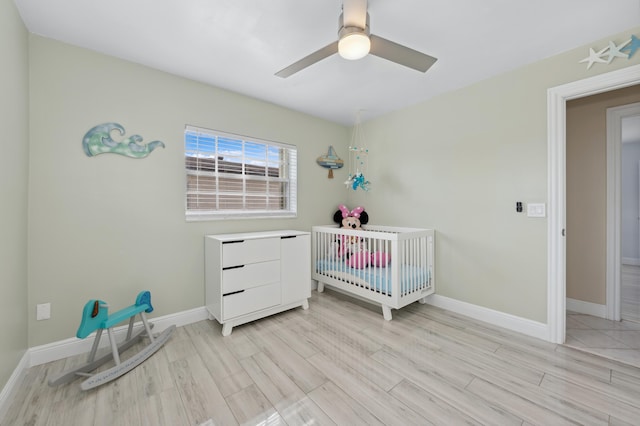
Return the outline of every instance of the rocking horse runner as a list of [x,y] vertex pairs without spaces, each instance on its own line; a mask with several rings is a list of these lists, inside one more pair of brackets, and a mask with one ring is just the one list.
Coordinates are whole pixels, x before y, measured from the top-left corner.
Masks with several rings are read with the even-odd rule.
[[[73,381],[78,376],[89,377],[81,383],[81,390],[87,390],[98,386],[120,377],[139,365],[156,352],[168,339],[175,328],[175,325],[170,326],[159,335],[154,337],[151,332],[152,324],[148,323],[145,313],[151,313],[153,309],[149,290],[138,293],[135,304],[109,315],[108,314],[108,305],[100,300],[91,300],[84,305],[82,320],[76,335],[79,338],[83,339],[96,330],[96,336],[86,364],[62,373],[49,379],[49,386],[55,386]],[[142,339],[143,335],[147,336],[151,343],[135,355],[122,362],[120,360],[120,351],[124,351]],[[129,324],[126,338],[121,344],[117,346],[113,330],[113,326],[129,318]],[[99,358],[95,359],[103,329],[107,330],[112,351]],[[91,375],[89,373],[112,359],[115,361],[115,366],[104,371]],[[139,314],[144,326],[134,334],[133,331],[134,319]]]

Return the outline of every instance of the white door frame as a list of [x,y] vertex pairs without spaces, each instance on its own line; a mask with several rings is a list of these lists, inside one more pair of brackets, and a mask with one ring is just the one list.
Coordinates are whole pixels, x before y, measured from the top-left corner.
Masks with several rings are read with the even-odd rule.
[[622,118],[640,115],[640,102],[607,109],[607,225],[606,236],[607,248],[606,271],[606,319],[617,321],[621,321],[621,206],[621,174]]
[[547,307],[548,340],[555,343],[564,343],[566,330],[566,241],[564,237],[566,222],[566,101],[634,85],[640,83],[640,64],[581,80],[548,89],[547,97],[548,115],[548,195],[549,213],[547,235],[548,242]]

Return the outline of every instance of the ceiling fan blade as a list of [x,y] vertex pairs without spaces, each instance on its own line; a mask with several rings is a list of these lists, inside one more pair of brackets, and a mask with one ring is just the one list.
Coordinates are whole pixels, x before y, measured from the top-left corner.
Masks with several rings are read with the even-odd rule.
[[286,78],[297,72],[338,52],[338,42],[336,41],[328,45],[307,56],[283,69],[274,74],[282,78]]
[[371,46],[370,53],[374,55],[405,66],[421,72],[426,72],[438,59],[415,50],[383,38],[372,34],[370,36]]
[[357,27],[362,29],[366,29],[367,13],[367,0],[344,0],[343,5],[343,25],[346,27]]

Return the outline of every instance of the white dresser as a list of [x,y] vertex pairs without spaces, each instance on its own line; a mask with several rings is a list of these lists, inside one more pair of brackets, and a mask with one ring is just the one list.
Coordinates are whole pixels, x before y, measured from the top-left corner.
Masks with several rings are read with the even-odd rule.
[[308,310],[308,299],[311,293],[310,252],[310,233],[290,230],[214,235],[205,235],[205,303],[211,319],[215,318],[223,326],[222,335],[227,337],[235,326],[300,306]]

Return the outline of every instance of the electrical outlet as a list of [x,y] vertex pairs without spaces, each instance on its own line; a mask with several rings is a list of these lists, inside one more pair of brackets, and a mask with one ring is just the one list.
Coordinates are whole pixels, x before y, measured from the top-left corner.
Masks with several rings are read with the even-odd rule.
[[37,304],[36,309],[36,320],[45,320],[50,319],[51,313],[51,305],[50,303],[46,303],[44,304]]

